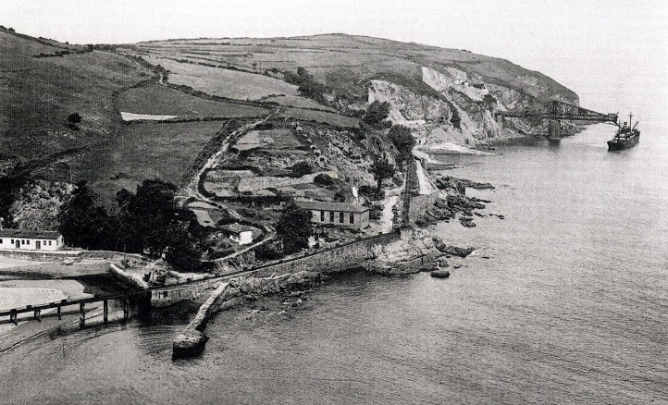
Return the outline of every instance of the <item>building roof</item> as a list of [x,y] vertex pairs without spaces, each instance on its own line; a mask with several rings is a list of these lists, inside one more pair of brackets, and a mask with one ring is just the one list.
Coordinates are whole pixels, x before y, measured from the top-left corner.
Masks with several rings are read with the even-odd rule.
[[242,225],[236,223],[234,224],[230,224],[219,227],[223,230],[224,230],[237,234],[239,234],[243,232],[252,232],[256,229],[251,227]]
[[31,239],[47,239],[54,240],[58,239],[61,235],[59,232],[55,231],[26,230],[12,229],[2,229],[0,232],[0,237],[22,238]]
[[296,205],[303,209],[345,212],[361,213],[365,212],[369,210],[369,208],[362,206],[355,205],[348,203],[332,202],[310,201],[295,201]]

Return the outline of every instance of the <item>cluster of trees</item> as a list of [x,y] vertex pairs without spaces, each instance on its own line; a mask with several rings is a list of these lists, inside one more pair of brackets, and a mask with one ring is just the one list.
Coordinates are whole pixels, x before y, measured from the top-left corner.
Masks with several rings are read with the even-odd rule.
[[412,157],[412,150],[416,143],[414,137],[413,137],[409,128],[401,125],[395,125],[390,128],[388,135],[389,138],[397,149],[399,151],[401,159],[400,162],[409,162]]
[[293,177],[299,178],[300,177],[313,173],[313,168],[308,162],[304,161],[300,161],[295,164],[291,167],[289,168],[291,169],[293,173]]
[[390,178],[395,174],[396,170],[395,166],[389,162],[387,156],[384,152],[381,156],[377,156],[375,157],[371,167],[371,171],[377,183],[376,193],[379,194],[381,190],[383,181],[386,179]]
[[316,81],[304,67],[298,67],[296,74],[289,71],[284,72],[285,81],[291,84],[299,85],[298,89],[303,95],[316,101],[322,103],[327,102],[324,95],[328,92],[328,88],[324,85]]
[[256,257],[261,260],[275,260],[290,254],[296,253],[303,249],[308,248],[308,239],[313,233],[311,225],[312,212],[301,208],[291,201],[285,205],[275,228],[277,237],[276,240],[262,245],[255,250]]
[[361,117],[363,122],[373,127],[382,127],[387,125],[385,121],[389,114],[390,106],[390,102],[380,102],[376,100],[369,105],[366,110]]
[[179,269],[186,271],[200,271],[205,267],[200,260],[205,249],[199,227],[191,217],[186,217],[184,213],[174,209],[173,200],[177,186],[160,180],[146,180],[138,186],[136,194],[122,188],[116,195],[117,206],[111,214],[103,207],[96,204],[97,196],[87,185],[85,181],[79,182],[70,200],[62,206],[59,215],[60,226],[59,230],[69,244],[89,249],[112,250],[136,253],[147,253],[153,257],[159,257],[164,253],[165,259]]

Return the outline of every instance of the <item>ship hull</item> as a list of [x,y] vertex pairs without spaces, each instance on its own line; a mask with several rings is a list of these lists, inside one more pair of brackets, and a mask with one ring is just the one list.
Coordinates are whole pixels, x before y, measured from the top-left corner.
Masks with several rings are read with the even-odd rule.
[[639,135],[624,139],[616,138],[607,142],[609,151],[615,151],[627,149],[633,147],[639,143]]

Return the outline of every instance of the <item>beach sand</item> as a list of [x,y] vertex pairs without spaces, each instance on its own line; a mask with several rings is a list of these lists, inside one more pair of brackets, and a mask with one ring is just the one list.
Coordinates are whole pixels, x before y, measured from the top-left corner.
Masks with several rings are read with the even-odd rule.
[[[91,297],[93,295],[84,293],[84,285],[74,280],[13,280],[0,282],[0,310],[4,310],[24,307],[28,305],[37,305],[60,301],[64,299],[70,300]],[[25,323],[21,323],[17,326],[10,323],[1,322],[0,325],[0,336],[11,332],[15,329],[20,327]],[[47,315],[55,311],[55,309],[51,310],[43,311],[42,315]],[[1,321],[5,321],[8,319],[2,319]]]
[[18,259],[7,257],[0,257],[0,270],[5,269],[17,268],[24,266],[29,266],[42,265],[46,263],[42,262],[37,262],[33,260]]

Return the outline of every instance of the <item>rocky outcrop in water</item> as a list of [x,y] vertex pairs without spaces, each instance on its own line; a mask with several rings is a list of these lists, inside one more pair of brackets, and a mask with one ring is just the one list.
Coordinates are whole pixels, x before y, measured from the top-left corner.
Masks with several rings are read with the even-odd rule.
[[450,194],[462,194],[462,195],[466,193],[466,188],[470,188],[482,190],[483,189],[496,189],[493,185],[489,183],[481,183],[465,179],[458,178],[449,176],[440,176],[435,179],[434,183],[439,189],[444,190]]
[[432,240],[436,249],[441,252],[449,255],[456,256],[464,258],[471,254],[476,249],[472,248],[474,247],[462,248],[451,245],[449,246],[444,243],[440,237],[434,236]]

